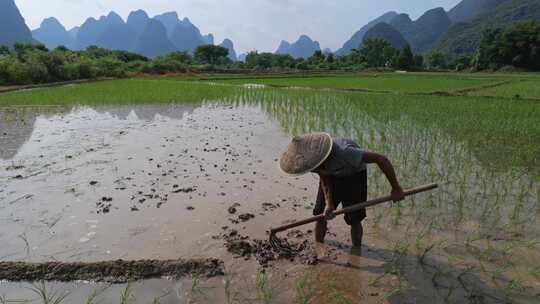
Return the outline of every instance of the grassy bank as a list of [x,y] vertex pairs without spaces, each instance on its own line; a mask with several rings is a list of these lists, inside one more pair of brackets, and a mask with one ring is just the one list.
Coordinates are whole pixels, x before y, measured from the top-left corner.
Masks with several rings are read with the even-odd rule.
[[139,79],[135,78],[100,82],[81,85],[71,85],[55,88],[45,88],[14,92],[0,95],[0,106],[13,105],[68,105],[79,104],[130,103],[198,102],[212,100],[220,100],[234,93],[237,89],[230,86],[211,86],[194,82],[188,83],[175,81],[159,80],[151,78],[145,79]]

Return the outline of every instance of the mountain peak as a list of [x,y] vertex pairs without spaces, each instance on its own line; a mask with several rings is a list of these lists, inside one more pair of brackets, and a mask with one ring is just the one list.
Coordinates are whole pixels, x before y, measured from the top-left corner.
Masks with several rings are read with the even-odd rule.
[[129,15],[127,20],[127,24],[134,30],[137,36],[140,36],[146,27],[147,21],[148,23],[149,18],[148,14],[144,11],[142,10],[138,10],[136,11],[132,11]]
[[350,54],[351,50],[359,47],[363,41],[364,36],[368,30],[377,24],[381,22],[390,23],[392,19],[399,15],[394,11],[389,11],[375,19],[371,21],[365,25],[356,32],[353,35],[343,46],[342,48],[336,51],[337,56],[342,56]]
[[133,18],[144,18],[149,19],[149,16],[145,10],[139,9],[140,10],[136,10],[131,12],[130,13],[128,17],[128,21],[130,17]]
[[227,38],[223,40],[223,42],[219,45],[221,46],[228,49],[229,52],[228,56],[232,61],[236,61],[238,60],[237,55],[234,49],[234,46],[233,41]]
[[280,45],[276,53],[279,54],[288,54],[295,58],[307,58],[313,55],[314,51],[320,51],[320,45],[317,41],[313,41],[309,36],[305,35],[301,35],[296,42],[291,44],[286,41],[281,41]]
[[113,11],[111,11],[106,17],[107,22],[110,24],[124,24],[124,20],[122,19],[120,15]]
[[166,18],[170,18],[172,19],[179,20],[179,17],[177,12],[175,11],[168,11],[170,12],[166,12],[161,15],[162,16]]
[[59,20],[54,17],[47,17],[49,18],[45,18],[41,23],[41,25],[49,25],[53,24],[57,25],[60,24]]
[[284,40],[282,40],[279,45],[277,50],[276,51],[277,54],[287,54],[290,48],[291,44],[288,42]]
[[10,46],[17,42],[21,42],[28,43],[33,42],[32,35],[21,14],[14,1],[12,0],[2,0],[0,3],[0,18],[1,22],[0,37],[0,45]]
[[382,22],[372,27],[364,36],[364,41],[368,39],[381,39],[386,41],[391,44],[393,48],[400,49],[404,48],[408,43],[400,32],[390,25],[386,23]]
[[[425,12],[422,16],[432,16],[447,15],[446,11],[442,7],[438,7],[429,10]],[[421,16],[420,18],[422,18]]]
[[180,22],[177,12],[165,12],[165,13],[158,15],[157,15],[152,19],[154,19],[162,23],[165,27],[169,36],[171,35],[175,28]]

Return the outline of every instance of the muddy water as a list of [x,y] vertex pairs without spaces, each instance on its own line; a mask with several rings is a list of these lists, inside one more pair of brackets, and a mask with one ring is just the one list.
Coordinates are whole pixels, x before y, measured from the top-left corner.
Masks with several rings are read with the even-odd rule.
[[[254,238],[264,239],[268,228],[284,221],[309,215],[316,179],[310,176],[295,180],[280,175],[276,162],[281,150],[288,144],[288,136],[257,107],[239,107],[212,105],[158,105],[154,106],[89,107],[63,108],[45,111],[29,108],[3,112],[0,201],[1,241],[0,255],[4,261],[84,261],[158,259],[217,257],[225,260],[228,266],[238,272],[253,272],[257,267],[256,262],[249,264],[226,253],[221,239],[212,238],[227,229],[233,229]],[[134,292],[147,294],[148,285],[175,291],[164,298],[178,299],[178,283],[170,281],[150,281],[134,286]],[[28,284],[0,283],[0,293],[10,299],[28,295],[28,291],[21,293]],[[94,287],[56,283],[50,288],[72,290],[70,297],[87,297]],[[117,298],[120,287],[108,288],[105,293]],[[255,215],[246,221],[239,219],[244,214]],[[234,205],[237,211],[233,214],[227,210]]]
[[[104,302],[117,303],[123,293],[137,303],[150,303],[156,299],[163,303],[290,303],[301,295],[315,303],[356,303],[360,302],[425,303],[463,302],[471,299],[488,303],[504,303],[507,295],[501,289],[518,286],[508,291],[517,302],[534,303],[538,282],[525,269],[534,267],[538,252],[536,248],[537,230],[531,225],[520,224],[517,230],[493,219],[512,211],[496,213],[485,203],[494,200],[514,200],[517,194],[496,188],[507,175],[491,176],[486,185],[463,189],[456,181],[475,182],[488,175],[477,162],[465,162],[470,156],[467,150],[443,134],[426,134],[406,120],[383,125],[349,107],[341,120],[335,118],[327,100],[309,100],[308,106],[248,103],[173,105],[101,106],[64,108],[14,108],[0,110],[0,258],[4,261],[31,261],[93,262],[114,260],[216,258],[225,261],[225,276],[209,279],[194,277],[179,280],[157,279],[110,286],[99,282],[47,283],[48,290],[69,293],[69,303],[85,302],[95,291]],[[320,258],[316,267],[282,260],[263,271],[255,259],[246,260],[228,253],[219,235],[233,230],[252,239],[265,239],[267,228],[310,215],[318,179],[310,175],[299,178],[284,177],[277,168],[277,159],[289,140],[289,133],[318,129],[353,138],[372,149],[391,153],[408,186],[434,181],[440,181],[444,188],[435,194],[419,196],[403,208],[382,206],[367,213],[365,242],[362,257],[350,252],[348,230],[340,218],[331,223],[328,245],[310,248]],[[11,300],[36,298],[29,283],[0,282],[0,296]],[[413,160],[417,142],[428,142],[434,146],[432,162],[419,164]],[[372,169],[370,176],[370,197],[386,194],[388,188],[383,178]],[[284,235],[299,242],[312,239],[311,226]],[[460,176],[453,176],[448,168],[465,165],[473,169]],[[521,222],[537,223],[535,214],[518,210]],[[380,130],[386,130],[385,137],[400,146],[389,146],[381,141]],[[530,183],[526,176],[511,182],[518,185]],[[535,198],[533,193],[524,199],[525,210]],[[488,220],[479,223],[477,214],[488,214]],[[507,270],[519,272],[517,276],[508,276]],[[480,273],[478,264],[491,271]],[[361,123],[364,134],[355,129]],[[299,114],[311,109],[311,115]],[[450,174],[443,177],[437,170]],[[460,200],[473,203],[458,204]]]

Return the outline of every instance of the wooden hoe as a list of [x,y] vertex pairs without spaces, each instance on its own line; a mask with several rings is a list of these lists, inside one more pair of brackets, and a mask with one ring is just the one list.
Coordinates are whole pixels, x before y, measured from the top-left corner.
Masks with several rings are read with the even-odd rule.
[[[309,223],[320,221],[325,219],[325,214],[312,217],[289,224],[274,228],[270,228],[270,237],[269,241],[273,248],[278,250],[287,249],[282,247],[284,243],[275,235],[280,232],[281,232],[297,227],[305,225]],[[334,216],[354,212],[364,208],[373,206],[381,204],[387,202],[392,201],[390,196],[383,197],[371,200],[349,207],[338,210],[333,213]],[[406,197],[438,188],[438,184],[433,183],[410,189],[404,191]]]

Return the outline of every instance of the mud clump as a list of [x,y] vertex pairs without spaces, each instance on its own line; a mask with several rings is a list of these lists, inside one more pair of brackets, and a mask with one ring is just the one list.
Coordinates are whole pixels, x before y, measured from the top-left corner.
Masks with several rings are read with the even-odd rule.
[[278,239],[279,246],[272,246],[269,240],[251,239],[249,237],[240,235],[236,230],[232,230],[220,236],[225,242],[225,246],[229,252],[238,257],[242,257],[248,260],[254,257],[261,266],[266,267],[270,266],[271,262],[281,260],[297,261],[304,264],[313,265],[317,264],[318,260],[316,255],[312,249],[309,241],[305,240],[298,243],[290,242],[286,239]]
[[239,220],[243,222],[246,222],[256,217],[255,216],[255,215],[248,213],[243,213],[245,214],[240,214],[238,217]]
[[240,207],[241,205],[237,203],[234,204],[228,208],[228,213],[231,214],[235,214],[237,211],[237,207]]
[[182,188],[172,187],[176,189],[171,192],[174,193],[189,193],[194,192],[197,190],[193,187],[188,187]]
[[15,281],[38,281],[42,280],[49,281],[69,282],[81,280],[97,282],[120,283],[125,283],[130,281],[154,278],[169,277],[176,279],[189,275],[196,275],[208,277],[214,277],[224,274],[224,265],[223,261],[216,259],[200,259],[188,260],[181,259],[177,260],[150,260],[128,261],[121,260],[91,263],[68,263],[56,262],[38,263],[16,262],[0,262],[0,280]]

